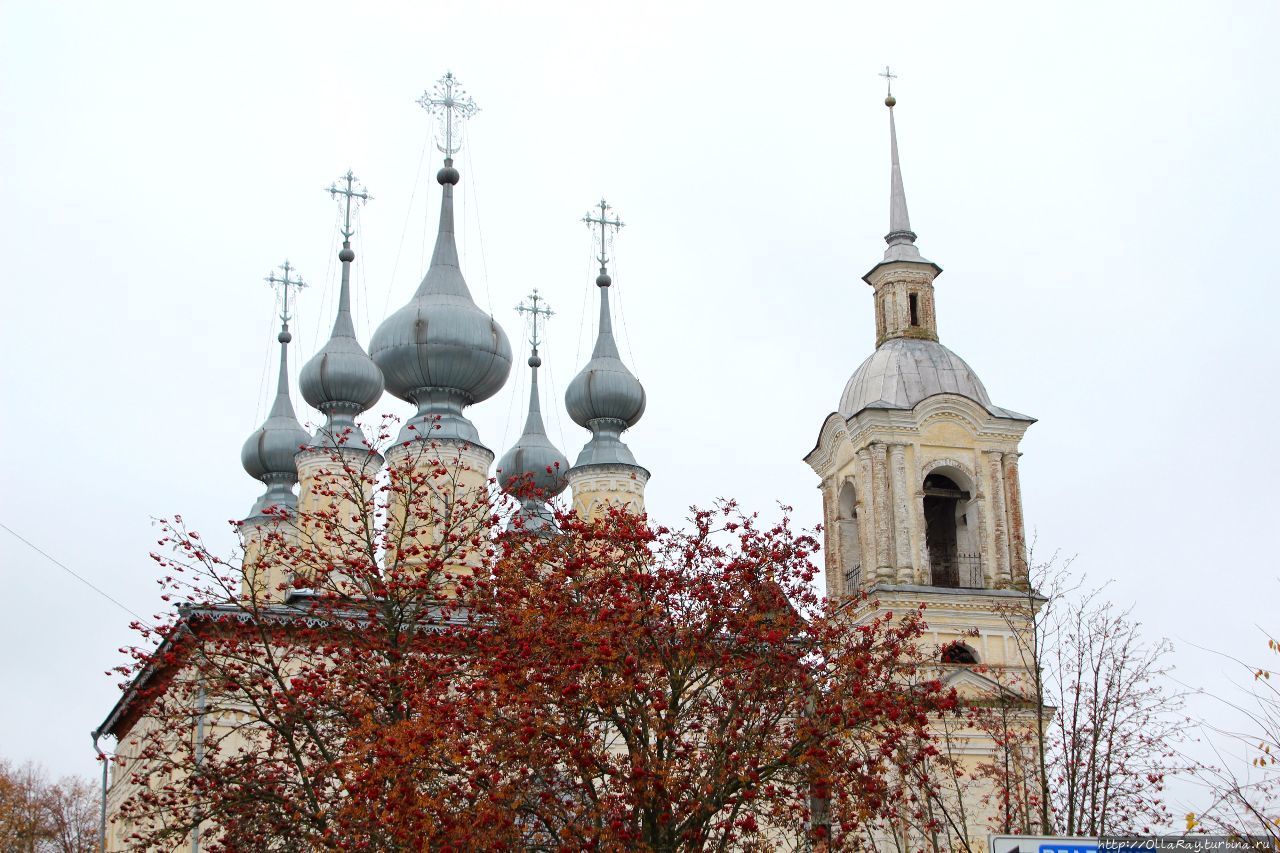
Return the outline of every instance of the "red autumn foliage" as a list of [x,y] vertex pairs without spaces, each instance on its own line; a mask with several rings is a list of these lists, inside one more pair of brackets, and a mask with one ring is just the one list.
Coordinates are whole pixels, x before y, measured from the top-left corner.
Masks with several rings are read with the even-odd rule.
[[[250,557],[219,558],[178,519],[166,524],[165,586],[186,602],[158,632],[159,647],[139,648],[116,724],[123,772],[139,783],[118,813],[135,845],[172,847],[199,830],[206,850],[760,849],[785,839],[845,850],[866,842],[859,827],[884,811],[903,762],[924,762],[934,751],[925,726],[955,701],[918,664],[919,612],[871,619],[856,600],[836,609],[813,592],[815,538],[794,532],[785,519],[768,526],[730,502],[693,513],[686,527],[670,529],[616,510],[592,521],[557,513],[557,533],[537,536],[502,524],[513,505],[485,490],[461,494],[464,465],[443,447],[419,442],[381,474],[377,455],[339,449],[319,507],[273,521],[264,548]],[[288,566],[287,580],[268,590],[258,580],[267,565]]]

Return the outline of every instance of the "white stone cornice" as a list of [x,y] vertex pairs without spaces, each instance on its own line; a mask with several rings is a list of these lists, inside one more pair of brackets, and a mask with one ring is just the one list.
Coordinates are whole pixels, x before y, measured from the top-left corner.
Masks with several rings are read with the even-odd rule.
[[804,459],[820,477],[825,477],[829,474],[836,457],[839,446],[848,439],[849,435],[845,420],[838,412],[832,412],[823,422],[816,445]]
[[[878,440],[891,441],[890,434],[896,433],[907,439],[919,432],[926,422],[942,419],[950,419],[963,423],[979,437],[990,440],[1008,439],[1012,452],[1032,422],[994,416],[982,405],[966,397],[954,394],[937,394],[923,400],[912,409],[864,409],[846,420],[846,432],[856,445],[864,443],[864,434],[875,432]],[[824,424],[825,430],[832,416]]]

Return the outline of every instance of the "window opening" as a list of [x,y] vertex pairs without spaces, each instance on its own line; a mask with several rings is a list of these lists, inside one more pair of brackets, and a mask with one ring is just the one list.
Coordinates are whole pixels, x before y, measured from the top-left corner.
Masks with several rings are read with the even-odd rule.
[[952,588],[979,588],[983,586],[981,563],[974,540],[974,533],[967,516],[971,496],[947,476],[934,473],[925,478],[923,491],[924,495],[923,505],[926,529],[926,542],[933,586]]
[[912,293],[909,297],[910,325],[919,327],[918,294]]
[[839,514],[838,527],[840,560],[843,570],[843,593],[853,594],[861,584],[861,551],[859,525],[856,502],[856,494],[852,483],[847,482],[842,486],[839,498]]
[[965,644],[957,641],[946,645],[942,651],[941,659],[943,663],[972,665],[978,663],[976,654],[972,648]]

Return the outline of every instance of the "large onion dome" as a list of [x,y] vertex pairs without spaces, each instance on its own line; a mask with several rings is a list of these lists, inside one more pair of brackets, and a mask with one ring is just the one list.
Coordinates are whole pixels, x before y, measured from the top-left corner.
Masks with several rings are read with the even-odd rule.
[[263,425],[247,438],[242,448],[241,461],[246,472],[263,482],[268,488],[252,507],[250,517],[262,515],[268,508],[275,506],[290,509],[296,508],[296,497],[291,489],[298,479],[295,457],[299,449],[310,440],[310,436],[298,421],[289,396],[287,368],[287,346],[292,338],[287,326],[278,335],[281,348],[277,392],[271,409]]
[[326,416],[326,421],[309,444],[316,447],[332,447],[365,443],[353,418],[377,404],[385,388],[382,373],[360,344],[356,337],[350,309],[350,268],[354,255],[349,241],[345,241],[338,256],[343,264],[337,314],[330,338],[315,356],[306,363],[300,374],[300,387],[304,400]]
[[535,348],[528,362],[531,369],[530,399],[528,416],[521,436],[498,463],[499,483],[504,492],[517,494],[522,500],[521,519],[520,523],[526,531],[544,530],[554,522],[546,504],[566,489],[569,464],[567,458],[548,438],[541,414],[537,371],[542,362]]
[[637,464],[629,449],[620,440],[620,433],[638,422],[645,411],[646,397],[643,386],[622,362],[612,330],[608,293],[612,282],[608,274],[602,270],[596,281],[600,294],[600,318],[598,335],[591,359],[570,383],[566,392],[566,407],[574,422],[591,430],[594,436],[583,449],[574,465],[621,463],[633,465]]
[[489,398],[503,386],[513,362],[509,339],[496,321],[474,304],[461,271],[454,236],[453,191],[460,177],[449,158],[436,177],[443,188],[438,236],[429,269],[412,300],[382,323],[371,340],[370,355],[384,375],[388,392],[417,406],[418,410],[401,431],[398,441],[417,439],[455,439],[479,444],[478,432],[462,412],[464,407]]

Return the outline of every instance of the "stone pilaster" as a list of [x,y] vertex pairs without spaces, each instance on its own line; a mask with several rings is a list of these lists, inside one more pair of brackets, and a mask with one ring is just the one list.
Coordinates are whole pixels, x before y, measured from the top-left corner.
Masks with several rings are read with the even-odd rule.
[[926,585],[932,585],[932,575],[928,549],[927,537],[925,533],[924,522],[925,517],[923,485],[921,481],[915,491],[913,504],[916,516],[919,520],[919,545],[918,558],[915,573],[915,583]]
[[873,496],[873,466],[871,453],[868,449],[862,448],[856,452],[857,466],[857,501],[859,516],[859,531],[862,560],[862,578],[864,586],[876,578],[878,565],[877,550],[877,532],[878,517]]
[[914,526],[911,517],[906,474],[906,446],[901,444],[892,444],[890,450],[892,479],[896,578],[901,583],[915,583],[915,575],[910,546],[911,532]]
[[838,527],[839,508],[838,503],[839,498],[834,477],[830,476],[823,480],[819,487],[823,497],[823,515],[824,537],[823,541],[824,561],[824,571],[828,597],[834,599],[843,593],[843,585],[841,575],[842,568],[839,564],[839,555],[841,532]]
[[888,449],[883,443],[873,443],[870,449],[872,461],[873,499],[874,503],[877,575],[882,580],[893,581],[895,577],[891,553],[891,544],[893,537],[888,478]]
[[997,587],[1007,586],[1010,580],[1009,557],[1009,541],[1003,467],[1003,453],[989,450],[986,454],[988,465],[988,477],[990,481],[990,497],[992,526],[995,552],[993,575]]
[[1010,549],[1010,564],[1012,581],[1025,583],[1028,579],[1028,569],[1018,461],[1020,452],[1008,452],[1003,455],[1004,481],[1006,497],[1007,520]]
[[[989,589],[997,587],[995,561],[988,538],[987,527],[989,514],[984,500],[979,499],[974,502],[969,511],[973,515],[976,528],[976,540],[984,578],[984,587]],[[977,473],[981,480],[981,471]],[[980,493],[978,497],[983,498]]]

